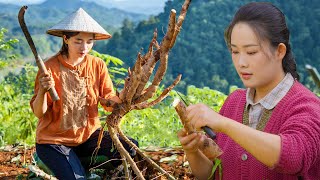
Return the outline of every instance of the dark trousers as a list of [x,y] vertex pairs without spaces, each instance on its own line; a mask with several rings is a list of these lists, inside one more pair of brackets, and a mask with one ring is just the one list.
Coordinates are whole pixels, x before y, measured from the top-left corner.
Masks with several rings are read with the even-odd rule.
[[[87,166],[83,167],[80,160],[82,158],[87,158],[92,156],[94,151],[97,146],[97,142],[100,130],[96,130],[90,137],[87,141],[82,144],[75,147],[66,146],[62,145],[50,144],[36,144],[36,151],[38,156],[43,162],[54,174],[59,180],[85,179],[86,178],[85,174]],[[120,154],[116,149],[108,132],[103,132],[105,133],[101,143],[98,155],[102,155],[107,157],[108,159],[112,159],[111,164],[115,167],[122,163]],[[130,146],[121,139],[120,140],[124,147],[129,153],[133,157],[137,154]],[[138,142],[130,137],[129,139],[138,146]]]

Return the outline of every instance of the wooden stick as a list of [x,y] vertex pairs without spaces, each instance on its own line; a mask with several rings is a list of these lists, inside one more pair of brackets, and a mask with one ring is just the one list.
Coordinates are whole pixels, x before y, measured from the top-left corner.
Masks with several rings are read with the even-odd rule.
[[[18,20],[21,28],[31,49],[33,53],[38,67],[41,72],[48,73],[48,72],[44,63],[41,57],[39,56],[31,36],[25,23],[24,16],[26,9],[27,11],[28,6],[22,6],[19,12],[18,16]],[[52,100],[55,101],[56,101],[60,99],[56,90],[55,87],[53,87],[49,89],[49,93]]]

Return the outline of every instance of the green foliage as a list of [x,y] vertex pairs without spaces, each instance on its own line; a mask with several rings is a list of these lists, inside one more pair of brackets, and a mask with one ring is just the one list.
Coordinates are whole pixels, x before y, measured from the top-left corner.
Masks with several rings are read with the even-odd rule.
[[12,74],[6,77],[4,81],[0,84],[0,101],[2,102],[2,106],[0,106],[0,146],[7,144],[12,144],[21,142],[25,142],[29,144],[34,143],[37,118],[34,116],[29,104],[29,102],[32,96],[33,84],[36,72],[36,68],[30,65],[26,65],[23,70],[21,74],[17,75]]
[[310,76],[306,78],[306,87],[312,91],[319,97],[320,97],[320,89],[316,84],[312,77]]
[[[223,103],[226,98],[226,95],[218,91],[212,90],[206,87],[201,89],[194,86],[188,86],[186,95],[182,95],[179,96],[177,91],[172,91],[168,97],[162,102],[154,107],[142,110],[138,110],[132,111],[125,116],[122,120],[121,125],[122,130],[128,135],[138,140],[138,141],[142,147],[150,146],[165,147],[172,147],[181,145],[177,137],[177,131],[181,129],[182,125],[177,114],[171,104],[175,98],[180,98],[180,96],[187,100],[192,104],[200,103],[200,102],[208,105],[216,111],[219,111]],[[157,94],[159,95],[163,89],[158,89]]]
[[177,138],[176,132],[182,127],[177,116],[176,115],[173,107],[167,106],[155,109],[151,108],[137,111],[132,111],[125,116],[122,121],[121,127],[125,134],[137,140],[142,147],[149,146],[163,146],[170,147],[174,146],[179,145]]
[[[112,80],[116,90],[120,88],[121,88],[124,83],[124,78],[127,72],[127,69],[123,68],[124,62],[120,59],[116,57],[106,54],[102,54],[94,50],[91,50],[90,54],[100,58],[105,61],[108,67],[109,74]],[[100,110],[101,113],[104,114],[103,111],[104,110]]]
[[[31,89],[33,89],[33,84],[32,82],[35,76],[36,71],[34,67],[28,64],[24,66],[21,74],[17,75],[10,73],[4,80],[0,80],[1,81],[0,90],[0,101],[2,104],[0,107],[0,146],[1,146],[7,143],[11,144],[19,142],[21,140],[29,143],[34,141],[35,127],[36,123],[36,119],[33,115],[29,106],[29,101],[31,97]],[[8,31],[5,29],[0,29],[0,63],[3,68],[13,64],[13,61],[8,62],[17,55],[11,55],[9,50],[12,50],[14,44],[18,42],[16,39],[12,39],[6,40],[4,34]]]
[[19,74],[15,74],[11,72],[5,77],[4,82],[6,84],[11,85],[15,92],[23,94],[29,94],[27,95],[33,94],[34,86],[34,81],[37,73],[38,67],[28,63],[23,66],[24,67],[20,70]]
[[187,98],[191,104],[202,103],[209,105],[212,108],[216,111],[219,111],[224,102],[226,98],[226,95],[219,91],[210,89],[207,87],[205,87],[201,89],[194,86],[188,86],[187,91]]
[[[16,39],[12,39],[6,40],[5,35],[6,32],[7,34],[7,29],[3,28],[1,28],[0,31],[0,70],[1,70],[8,66],[13,64],[14,63],[12,60],[14,60],[16,57],[16,55],[9,53],[12,51],[14,44],[18,43],[18,40]],[[11,62],[10,61],[11,59]]]

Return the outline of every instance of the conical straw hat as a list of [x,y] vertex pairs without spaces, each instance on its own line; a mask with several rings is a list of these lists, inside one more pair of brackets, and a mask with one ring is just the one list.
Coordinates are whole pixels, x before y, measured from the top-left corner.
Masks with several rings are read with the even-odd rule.
[[61,37],[63,36],[63,32],[82,32],[93,33],[95,34],[95,38],[96,40],[107,39],[111,38],[111,35],[105,30],[88,14],[81,8],[80,7],[77,11],[71,14],[57,24],[52,27],[48,30],[47,31],[48,34]]

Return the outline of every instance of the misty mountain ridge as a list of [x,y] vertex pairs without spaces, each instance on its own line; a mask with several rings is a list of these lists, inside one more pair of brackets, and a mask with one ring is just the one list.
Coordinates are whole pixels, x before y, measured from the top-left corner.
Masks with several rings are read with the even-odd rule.
[[[48,28],[61,20],[69,14],[75,11],[81,7],[100,24],[105,28],[120,28],[124,19],[127,19],[133,22],[138,22],[148,18],[147,15],[134,13],[114,8],[109,8],[99,5],[94,2],[81,1],[77,0],[48,0],[40,4],[28,5],[28,9],[25,14],[25,18],[27,25],[31,27],[44,28]],[[14,31],[18,24],[17,17],[19,10],[21,6],[9,4],[0,3],[1,8],[0,11],[0,26]]]

